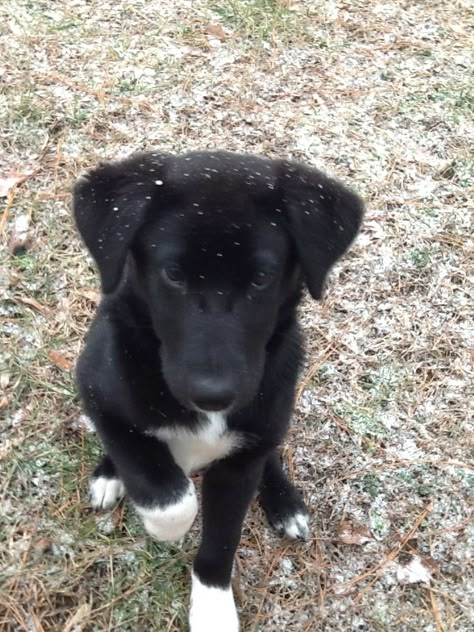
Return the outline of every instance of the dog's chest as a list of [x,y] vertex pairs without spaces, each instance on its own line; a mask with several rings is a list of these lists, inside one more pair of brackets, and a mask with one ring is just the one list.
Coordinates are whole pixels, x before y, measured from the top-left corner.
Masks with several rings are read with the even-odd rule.
[[166,442],[176,462],[187,475],[208,465],[212,462],[225,457],[242,445],[243,440],[240,434],[228,430],[226,419],[222,413],[208,413],[205,419],[197,431],[191,431],[185,428],[165,427],[157,429],[152,433],[159,439]]

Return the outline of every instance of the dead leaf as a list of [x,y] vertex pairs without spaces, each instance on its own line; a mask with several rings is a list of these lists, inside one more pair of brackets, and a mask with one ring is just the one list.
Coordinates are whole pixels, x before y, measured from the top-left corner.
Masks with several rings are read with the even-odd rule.
[[17,296],[19,297],[15,297],[15,300],[20,303],[31,307],[35,309],[42,314],[46,314],[48,313],[48,309],[41,305],[39,302],[32,298],[28,297],[21,297]]
[[0,375],[0,389],[5,390],[10,382],[10,375],[7,373],[3,373],[1,374]]
[[83,603],[76,611],[68,620],[63,628],[63,632],[72,632],[72,630],[81,630],[88,620],[89,620],[92,608],[89,603]]
[[85,298],[94,304],[98,304],[100,300],[101,295],[99,291],[95,290],[81,290],[77,293],[82,297]]
[[28,178],[32,174],[12,174],[0,179],[0,197],[7,197],[9,193],[14,187]]
[[51,351],[48,356],[49,360],[58,367],[64,370],[68,371],[72,369],[73,365],[72,361],[66,358],[64,355],[57,351]]
[[123,505],[119,505],[114,508],[114,509],[112,513],[112,521],[115,528],[117,528],[121,523],[123,519]]
[[357,592],[357,588],[356,586],[348,587],[344,584],[335,584],[333,587],[334,595],[338,598],[344,598],[353,595]]
[[425,556],[421,558],[424,566],[427,567],[430,572],[431,572],[432,576],[436,576],[439,575],[440,571],[440,567],[438,562],[431,557],[427,556]]
[[20,255],[30,244],[29,230],[30,216],[23,214],[16,217],[12,227],[11,235],[8,244],[8,249],[11,254],[16,255]]
[[6,396],[4,396],[0,398],[0,410],[4,408],[8,405],[9,401],[9,398]]
[[405,585],[418,583],[429,584],[433,576],[439,569],[437,563],[431,558],[424,558],[417,555],[413,555],[407,564],[397,564],[397,579],[399,583]]
[[343,521],[339,527],[337,532],[338,540],[344,544],[355,545],[360,546],[373,540],[373,538],[368,528],[362,525],[356,525],[349,521]]
[[225,40],[229,38],[229,35],[225,33],[221,25],[217,24],[208,24],[206,28],[207,33],[211,36],[221,40]]
[[41,538],[40,540],[36,541],[33,545],[34,549],[38,551],[39,552],[46,552],[51,546],[51,541],[46,538]]
[[474,367],[474,349],[469,349],[467,350],[470,356],[471,362],[473,365]]

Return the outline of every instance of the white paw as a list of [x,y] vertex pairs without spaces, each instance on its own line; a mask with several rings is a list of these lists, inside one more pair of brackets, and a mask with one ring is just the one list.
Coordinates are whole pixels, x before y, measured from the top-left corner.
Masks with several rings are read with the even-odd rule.
[[124,496],[125,492],[124,486],[121,480],[117,478],[110,478],[99,476],[90,479],[89,488],[90,498],[91,504],[94,509],[110,509]]
[[190,632],[238,632],[239,628],[239,623],[231,587],[225,589],[211,586],[205,586],[193,572],[192,575],[192,586],[190,612],[189,616]]
[[149,508],[136,506],[136,509],[143,521],[146,530],[151,536],[160,541],[173,541],[178,540],[185,535],[192,525],[197,514],[198,508],[198,502],[194,485],[190,479],[188,489],[178,502],[164,507],[157,506]]
[[290,516],[289,516],[282,521],[277,527],[279,531],[283,532],[286,536],[292,539],[303,539],[307,538],[310,532],[309,521],[309,514],[298,512]]

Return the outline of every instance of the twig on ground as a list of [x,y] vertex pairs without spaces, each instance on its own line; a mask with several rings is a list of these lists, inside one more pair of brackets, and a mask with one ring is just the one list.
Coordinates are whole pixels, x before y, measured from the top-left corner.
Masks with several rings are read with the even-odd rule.
[[336,590],[339,591],[347,587],[355,585],[375,574],[375,576],[359,594],[355,601],[357,605],[369,588],[381,577],[380,571],[388,564],[393,561],[418,529],[421,524],[433,508],[433,503],[431,500],[420,514],[411,529],[397,545],[386,555],[384,559],[367,571],[356,577],[346,582],[332,586],[332,591]]
[[435,618],[436,622],[437,632],[445,632],[445,628],[442,621],[440,609],[435,597],[433,590],[430,588],[428,588],[428,592],[430,596],[431,604]]

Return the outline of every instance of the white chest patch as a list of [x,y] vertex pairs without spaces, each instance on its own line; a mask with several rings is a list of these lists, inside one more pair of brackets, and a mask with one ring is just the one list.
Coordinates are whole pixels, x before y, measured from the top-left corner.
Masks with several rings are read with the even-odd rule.
[[176,462],[187,475],[208,465],[212,462],[228,455],[243,444],[243,437],[238,433],[228,431],[225,415],[221,413],[207,413],[200,426],[195,432],[185,428],[163,427],[153,431],[153,435],[159,439],[166,442]]

